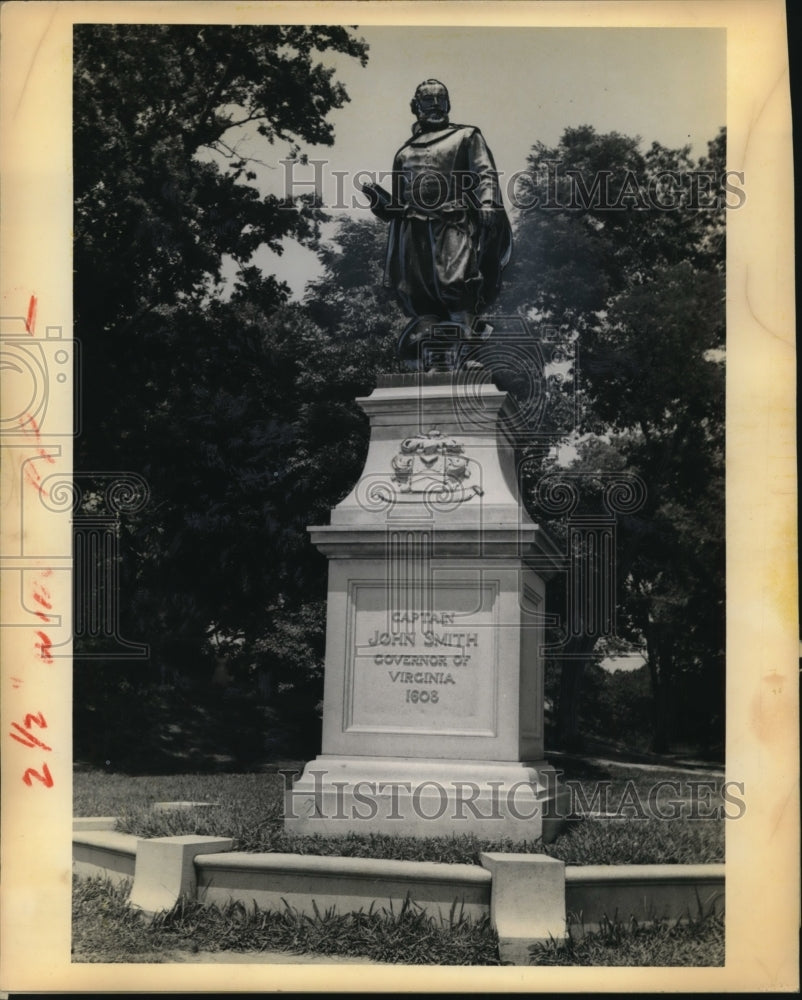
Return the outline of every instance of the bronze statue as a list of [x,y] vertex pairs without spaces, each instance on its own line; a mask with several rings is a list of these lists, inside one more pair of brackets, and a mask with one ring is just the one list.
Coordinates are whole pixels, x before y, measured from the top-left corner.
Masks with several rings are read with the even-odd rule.
[[449,122],[450,101],[446,87],[432,78],[419,85],[410,106],[416,118],[410,139],[395,153],[392,195],[374,183],[363,186],[376,216],[390,223],[384,280],[394,289],[401,308],[411,318],[398,343],[399,355],[410,362],[418,358],[420,341],[430,336],[433,327],[452,323],[463,340],[486,337],[490,328],[478,317],[496,299],[501,285],[502,271],[509,260],[512,242],[510,224],[502,203],[493,156],[478,128]]

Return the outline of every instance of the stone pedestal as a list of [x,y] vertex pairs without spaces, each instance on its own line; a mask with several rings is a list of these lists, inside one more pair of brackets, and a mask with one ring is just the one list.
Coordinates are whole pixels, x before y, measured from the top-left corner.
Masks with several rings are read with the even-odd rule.
[[297,832],[329,834],[381,832],[417,836],[470,832],[486,837],[551,838],[557,831],[560,811],[556,775],[543,756],[543,636],[545,600],[543,569],[560,553],[520,506],[509,426],[516,413],[506,396],[478,372],[472,381],[450,375],[385,376],[371,396],[358,401],[371,420],[371,438],[365,469],[354,490],[333,510],[330,525],[309,528],[313,542],[330,558],[322,754],[309,764],[287,795],[285,826]]

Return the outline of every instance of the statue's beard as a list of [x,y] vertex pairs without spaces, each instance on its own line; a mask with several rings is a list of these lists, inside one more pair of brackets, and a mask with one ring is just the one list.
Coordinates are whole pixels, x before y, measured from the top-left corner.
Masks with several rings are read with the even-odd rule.
[[448,124],[448,113],[440,110],[434,110],[418,116],[418,123],[422,129],[428,129],[442,126]]

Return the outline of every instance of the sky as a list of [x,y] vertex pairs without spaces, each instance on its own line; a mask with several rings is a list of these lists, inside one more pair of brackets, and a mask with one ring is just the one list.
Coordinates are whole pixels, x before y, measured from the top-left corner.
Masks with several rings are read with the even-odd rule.
[[[390,170],[396,149],[407,139],[413,119],[408,104],[418,83],[431,76],[445,82],[451,96],[451,121],[480,127],[494,155],[498,171],[507,177],[524,166],[527,154],[536,141],[555,146],[567,126],[591,125],[599,132],[615,131],[642,138],[644,150],[655,140],[673,149],[690,143],[694,158],[705,154],[709,142],[726,122],[726,32],[718,28],[498,28],[370,26],[354,29],[370,46],[368,66],[362,68],[355,59],[324,53],[320,60],[335,67],[351,101],[328,115],[336,136],[332,147],[303,147],[310,157],[325,159],[323,196],[330,205],[337,197],[332,171],[347,171],[346,186],[358,170]],[[315,271],[316,261],[312,253],[290,244],[281,259],[263,250],[254,262],[287,280],[297,295]],[[256,168],[261,190],[283,194],[286,173],[278,162],[285,154],[279,146],[269,147],[255,137],[244,142],[242,148],[269,165]],[[312,170],[297,172],[298,179],[312,178]]]

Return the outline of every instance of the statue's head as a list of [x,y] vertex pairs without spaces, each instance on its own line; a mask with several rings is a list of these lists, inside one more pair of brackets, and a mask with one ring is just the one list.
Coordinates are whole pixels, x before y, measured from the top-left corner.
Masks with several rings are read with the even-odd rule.
[[447,89],[441,82],[434,79],[428,79],[418,86],[410,105],[412,111],[420,124],[430,126],[447,124],[450,107],[450,103]]

